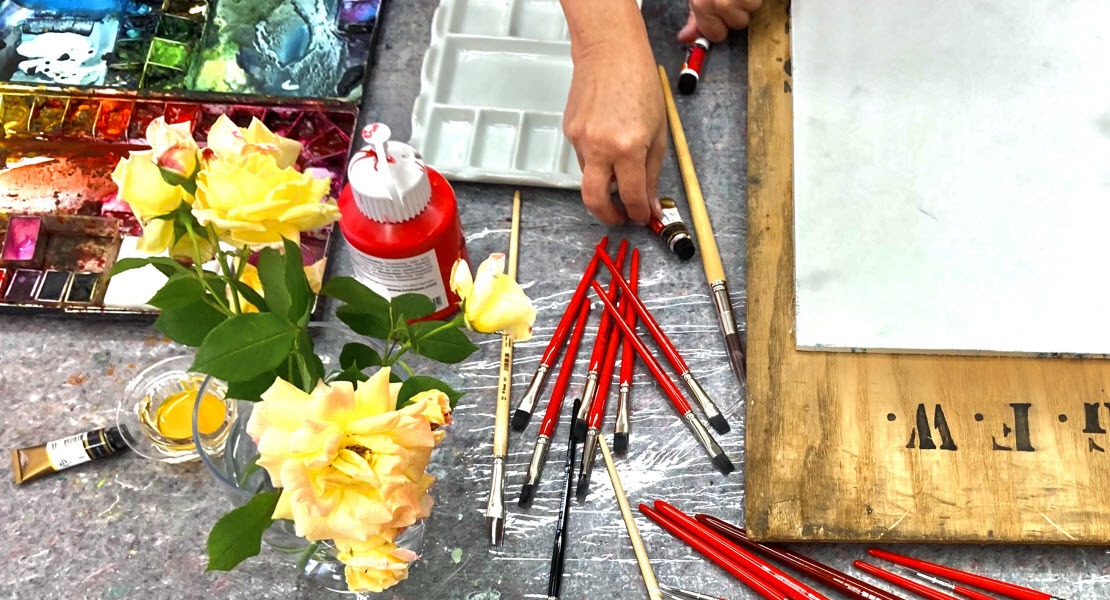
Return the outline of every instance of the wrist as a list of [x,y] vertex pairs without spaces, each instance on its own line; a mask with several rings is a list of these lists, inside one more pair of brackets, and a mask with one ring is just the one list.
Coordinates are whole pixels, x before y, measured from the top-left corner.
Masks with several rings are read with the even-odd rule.
[[638,3],[634,0],[561,0],[571,39],[571,52],[573,61],[590,54],[614,52],[626,52],[631,48],[650,49],[646,29]]

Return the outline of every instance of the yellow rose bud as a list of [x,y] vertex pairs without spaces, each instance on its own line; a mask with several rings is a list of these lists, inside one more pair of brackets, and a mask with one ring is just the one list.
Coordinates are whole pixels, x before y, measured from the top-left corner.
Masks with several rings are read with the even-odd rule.
[[[120,160],[111,177],[117,185],[119,198],[127,203],[143,228],[143,234],[137,247],[140,251],[150,254],[158,254],[168,251],[171,256],[193,259],[194,254],[191,240],[182,237],[175,246],[172,221],[157,218],[175,210],[184,202],[189,202],[192,198],[179,186],[171,185],[165,181],[159,168],[154,161],[154,151],[132,151],[128,157]],[[200,240],[201,260],[206,260],[212,256],[212,246],[205,240]]]
[[192,177],[196,171],[198,146],[191,134],[191,124],[187,122],[172,124],[166,124],[164,117],[158,117],[149,124],[146,131],[146,138],[152,149],[155,163],[160,167],[184,177]]
[[218,158],[207,162],[197,177],[197,191],[193,214],[203,225],[212,224],[226,241],[238,245],[256,245],[282,242],[282,238],[298,241],[300,232],[319,228],[338,220],[339,213],[335,203],[323,201],[330,187],[330,180],[314,178],[291,168],[280,169],[273,157],[265,154],[251,154],[240,162]]
[[420,557],[407,549],[398,548],[391,538],[376,536],[364,542],[342,539],[335,539],[338,559],[345,563],[345,577],[348,588],[352,591],[363,592],[381,592],[407,578],[409,564]]
[[452,289],[462,298],[462,309],[467,327],[477,332],[488,333],[503,332],[516,341],[530,340],[532,326],[536,316],[536,310],[531,301],[516,281],[504,273],[505,263],[505,254],[495,253],[480,264],[476,276],[472,279],[466,261],[461,259],[454,265],[451,278]]
[[310,395],[279,378],[254,407],[246,429],[259,448],[258,464],[266,470],[275,486],[283,488],[273,518],[293,520],[297,534],[312,540],[341,539],[367,543],[376,536],[388,536],[430,515],[433,500],[427,492],[435,479],[425,472],[436,440],[429,419],[423,415],[428,406],[426,399],[395,411],[400,384],[389,384],[389,368],[384,368],[356,387],[347,382],[320,383]]

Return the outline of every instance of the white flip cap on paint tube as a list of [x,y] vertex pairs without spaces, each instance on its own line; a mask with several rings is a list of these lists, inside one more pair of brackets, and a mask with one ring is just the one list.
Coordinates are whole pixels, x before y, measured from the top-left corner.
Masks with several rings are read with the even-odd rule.
[[400,223],[413,218],[423,212],[431,198],[431,187],[424,164],[410,145],[390,140],[391,132],[387,125],[375,123],[363,128],[362,137],[368,144],[354,156],[348,168],[348,178],[357,206],[367,218],[384,223]]

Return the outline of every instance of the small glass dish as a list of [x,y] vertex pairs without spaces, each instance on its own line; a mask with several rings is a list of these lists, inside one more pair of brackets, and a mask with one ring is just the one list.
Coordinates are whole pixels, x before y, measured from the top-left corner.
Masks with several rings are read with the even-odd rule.
[[204,431],[205,453],[217,455],[222,453],[229,433],[237,418],[237,403],[226,399],[226,386],[221,382],[204,386],[206,375],[189,371],[193,356],[177,356],[160,361],[143,370],[128,384],[116,410],[116,419],[127,445],[138,454],[146,458],[167,463],[179,463],[197,460],[198,454],[193,437],[193,417],[198,395],[203,389],[199,424]]

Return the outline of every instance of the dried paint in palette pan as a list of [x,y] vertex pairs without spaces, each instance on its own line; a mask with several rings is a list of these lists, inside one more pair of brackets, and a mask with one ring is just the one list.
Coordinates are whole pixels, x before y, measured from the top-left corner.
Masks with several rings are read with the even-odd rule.
[[31,302],[33,299],[43,275],[43,271],[35,269],[16,269],[11,278],[11,282],[5,295],[5,301],[12,303],[20,303]]
[[98,286],[100,279],[100,273],[75,273],[65,298],[66,303],[71,304],[88,304],[92,302],[98,290]]
[[9,222],[1,257],[5,264],[12,267],[35,267],[41,264],[45,250],[45,237],[42,217],[32,216],[12,216]]
[[43,277],[40,285],[35,297],[38,302],[43,303],[60,303],[65,296],[73,277],[73,273],[69,271],[48,270]]

